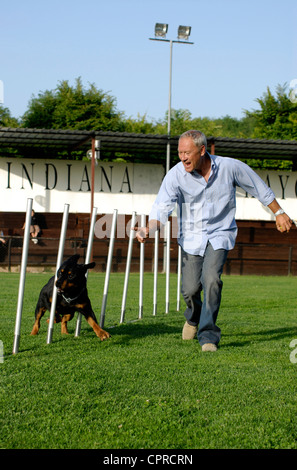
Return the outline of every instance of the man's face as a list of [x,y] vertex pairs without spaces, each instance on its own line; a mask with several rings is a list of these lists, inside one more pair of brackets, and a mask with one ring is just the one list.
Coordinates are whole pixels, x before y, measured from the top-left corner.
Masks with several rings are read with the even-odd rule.
[[179,157],[183,164],[186,171],[188,172],[192,172],[201,168],[202,158],[205,153],[205,146],[197,147],[191,137],[184,137],[179,140],[178,153]]

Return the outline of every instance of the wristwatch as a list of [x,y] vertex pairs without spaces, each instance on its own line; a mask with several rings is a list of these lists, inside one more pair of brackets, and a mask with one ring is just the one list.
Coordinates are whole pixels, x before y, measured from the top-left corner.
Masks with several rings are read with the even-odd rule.
[[278,210],[274,215],[277,216],[285,213],[285,212],[282,208]]

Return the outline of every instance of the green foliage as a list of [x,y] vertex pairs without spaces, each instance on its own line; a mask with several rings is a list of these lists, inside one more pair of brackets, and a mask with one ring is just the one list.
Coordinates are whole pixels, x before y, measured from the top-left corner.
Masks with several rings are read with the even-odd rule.
[[0,127],[6,127],[17,128],[19,125],[19,123],[17,119],[12,117],[9,109],[0,104]]
[[[46,345],[48,323],[44,319],[39,335],[34,337],[29,336],[33,323],[34,309],[40,287],[48,280],[49,275],[27,273],[19,354],[11,355],[16,310],[19,274],[0,273],[1,282],[6,288],[2,290],[0,308],[1,340],[4,346],[4,360],[0,365],[0,448],[5,449],[287,449],[297,449],[296,434],[297,422],[296,374],[297,364],[290,361],[291,341],[297,338],[296,317],[296,279],[291,277],[224,276],[222,307],[218,317],[218,324],[222,330],[222,339],[217,353],[202,353],[198,341],[182,341],[181,334],[184,318],[182,312],[176,312],[176,274],[170,277],[170,312],[164,315],[165,293],[165,275],[158,276],[158,311],[156,317],[152,316],[152,295],[153,277],[151,273],[145,273],[144,306],[144,318],[138,321],[138,297],[139,275],[130,274],[125,323],[119,325],[124,274],[111,274],[105,325],[112,335],[111,340],[100,342],[83,318],[80,338],[74,338],[75,319],[69,323],[69,336],[60,336],[60,325],[55,325],[52,344]],[[95,312],[99,318],[104,273],[89,273],[88,289]],[[279,297],[270,295],[275,291],[282,293]]]
[[292,171],[294,167],[294,163],[290,160],[265,159],[242,159],[243,162],[248,164],[249,166],[255,170],[260,169],[272,170],[279,171]]
[[[134,119],[117,110],[115,98],[99,89],[92,83],[85,89],[80,78],[76,78],[75,86],[70,86],[67,80],[59,82],[55,90],[48,90],[39,93],[37,97],[33,96],[25,113],[20,121],[10,116],[9,110],[0,106],[0,126],[16,127],[18,126],[34,128],[96,130],[149,134],[167,134],[167,112],[163,119],[157,121],[148,119],[147,115],[139,115]],[[193,117],[188,109],[171,109],[171,136],[177,136],[189,129],[199,129],[209,137],[248,138],[292,140],[297,140],[297,104],[290,101],[286,85],[276,87],[276,97],[267,87],[267,92],[260,98],[256,100],[260,106],[260,110],[246,111],[244,117],[240,119],[234,118],[228,115],[218,118],[204,117]],[[165,161],[165,155],[156,154],[152,153],[144,156],[142,152],[126,153],[109,152],[102,156],[102,160],[115,160],[141,162],[145,161],[156,162]],[[285,161],[249,159],[245,161],[254,168],[284,170],[293,170],[292,161]],[[72,158],[84,158],[85,152],[77,151],[72,153]],[[1,149],[1,153],[10,154],[16,154],[12,149]],[[57,158],[68,158],[67,152],[60,152]],[[172,163],[177,162],[177,156],[172,154]]]
[[125,127],[125,132],[133,133],[150,134],[156,134],[156,125],[153,121],[149,121],[148,122],[146,114],[142,116],[138,114],[137,119],[134,119],[130,117],[126,119],[124,123]]
[[[246,116],[241,119],[233,118],[229,115],[219,118],[213,118],[205,117],[193,118],[189,110],[185,109],[177,109],[179,110],[171,109],[171,136],[177,136],[190,129],[198,129],[205,133],[208,137],[212,136],[216,137],[245,138],[250,138],[252,135],[254,123],[254,117]],[[156,122],[154,133],[161,134],[167,134],[167,119],[168,113],[166,113],[165,120]]]
[[61,81],[55,90],[48,90],[31,99],[28,109],[22,119],[22,127],[56,129],[104,130],[123,131],[122,113],[116,112],[115,99],[102,91],[97,89],[94,84],[90,85],[89,89],[85,89],[80,78],[78,78],[74,87],[70,86],[68,81]]
[[254,119],[255,123],[252,138],[259,138],[289,140],[297,140],[297,104],[291,101],[287,92],[287,86],[286,84],[282,86],[278,85],[276,89],[276,96],[273,96],[268,86],[266,94],[256,100],[260,106],[260,110],[246,111],[246,115]]
[[[16,128],[19,127],[19,122],[16,118],[12,117],[9,109],[0,104],[0,127]],[[5,152],[5,156],[13,157],[17,155],[17,151],[13,148],[10,147],[6,148],[2,145],[0,152]]]

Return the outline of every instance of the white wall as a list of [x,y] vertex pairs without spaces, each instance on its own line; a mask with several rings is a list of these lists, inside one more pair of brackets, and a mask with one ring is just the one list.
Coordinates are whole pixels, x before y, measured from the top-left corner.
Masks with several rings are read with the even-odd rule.
[[[297,172],[283,171],[276,171],[256,170],[257,173],[263,180],[274,191],[276,198],[279,203],[292,219],[297,219]],[[274,216],[268,208],[266,208],[255,199],[247,195],[241,188],[237,188],[237,202],[236,219],[241,220],[275,220]]]
[[[91,162],[76,161],[32,159],[0,158],[0,211],[25,211],[27,198],[33,198],[33,207],[36,212],[63,212],[65,203],[70,204],[70,212],[90,212],[91,204]],[[100,162],[95,166],[94,203],[100,213],[112,213],[114,209],[123,214],[130,214],[134,211],[141,213],[149,213],[150,209],[163,178],[164,170],[162,165]]]
[[[91,198],[91,162],[84,162],[80,161],[7,158],[0,158],[0,211],[26,211],[27,198],[33,198],[33,207],[36,212],[63,212],[65,203],[70,204],[70,212],[90,212]],[[95,185],[94,204],[97,208],[99,213],[112,213],[114,209],[118,209],[119,214],[131,214],[134,210],[139,214],[143,213],[148,214],[158,191],[164,175],[164,169],[162,165],[154,164],[140,164],[109,162],[99,162],[95,169]],[[297,196],[297,172],[280,171],[256,171],[275,193],[279,203],[288,213],[293,218],[297,218],[296,202]],[[236,218],[244,220],[274,220],[273,215],[256,200],[252,198],[239,188],[237,192],[237,207]]]

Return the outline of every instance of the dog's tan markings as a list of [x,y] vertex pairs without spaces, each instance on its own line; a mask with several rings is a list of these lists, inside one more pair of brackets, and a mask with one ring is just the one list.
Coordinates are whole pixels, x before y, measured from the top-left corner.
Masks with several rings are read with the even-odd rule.
[[37,335],[39,331],[40,327],[40,322],[41,318],[44,314],[46,310],[45,308],[40,308],[39,312],[37,313],[36,318],[34,323],[33,328],[31,332],[31,335]]
[[88,324],[92,327],[95,333],[101,340],[102,341],[109,338],[110,336],[110,334],[104,330],[100,328],[98,324],[90,317],[88,317],[87,320]]
[[67,322],[71,320],[73,318],[73,314],[67,314],[62,317],[61,328],[61,334],[69,334],[68,331],[67,326]]
[[62,284],[61,283],[61,288],[63,291],[68,287],[69,287],[67,284],[67,280],[64,280]]
[[84,310],[86,306],[86,303],[82,304],[76,304],[75,307],[79,309]]

